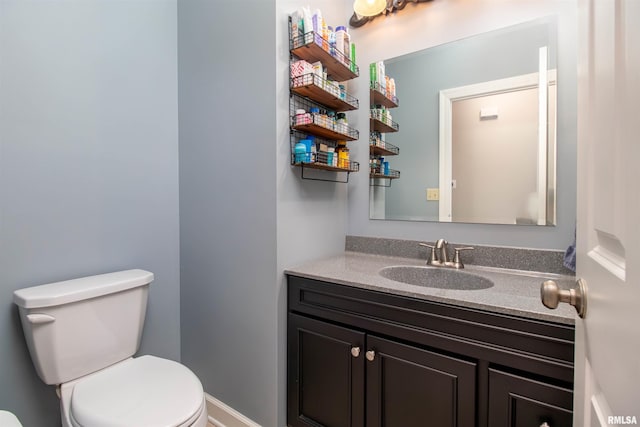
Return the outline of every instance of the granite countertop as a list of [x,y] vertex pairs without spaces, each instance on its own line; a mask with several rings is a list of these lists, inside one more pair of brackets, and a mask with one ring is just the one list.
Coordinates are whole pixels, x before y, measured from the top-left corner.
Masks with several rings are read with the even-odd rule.
[[561,289],[569,289],[575,284],[575,277],[566,275],[468,265],[461,271],[484,277],[494,282],[494,287],[478,290],[453,290],[418,286],[399,282],[382,277],[378,272],[385,267],[402,265],[415,266],[425,266],[424,260],[368,254],[348,251],[341,255],[310,262],[285,270],[286,274],[405,296],[483,310],[496,313],[503,313],[536,320],[541,320],[573,325],[576,317],[575,309],[567,304],[560,304],[556,310],[547,309],[540,300],[540,287],[543,280],[553,279]]

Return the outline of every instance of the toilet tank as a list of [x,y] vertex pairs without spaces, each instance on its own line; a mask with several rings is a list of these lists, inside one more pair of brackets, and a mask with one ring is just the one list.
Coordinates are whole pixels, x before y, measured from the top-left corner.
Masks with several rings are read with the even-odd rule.
[[145,317],[148,289],[154,278],[153,273],[138,269],[134,269],[59,282],[16,290],[14,294],[14,303],[18,305],[24,333],[32,360],[39,376],[47,384],[61,384],[97,371],[134,355],[139,346]]

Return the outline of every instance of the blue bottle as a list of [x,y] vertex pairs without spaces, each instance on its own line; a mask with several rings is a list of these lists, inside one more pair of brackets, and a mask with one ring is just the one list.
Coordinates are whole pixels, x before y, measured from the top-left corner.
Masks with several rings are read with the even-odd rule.
[[305,161],[307,156],[307,145],[302,141],[304,140],[300,140],[294,147],[294,155],[295,163],[301,163]]

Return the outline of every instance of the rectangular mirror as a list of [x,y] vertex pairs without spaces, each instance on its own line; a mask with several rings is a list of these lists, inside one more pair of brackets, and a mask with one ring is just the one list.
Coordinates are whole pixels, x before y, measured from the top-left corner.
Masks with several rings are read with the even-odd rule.
[[371,88],[370,151],[370,219],[376,219],[503,224],[556,225],[556,74],[557,29],[555,18],[549,17],[486,33],[372,64],[370,68]]

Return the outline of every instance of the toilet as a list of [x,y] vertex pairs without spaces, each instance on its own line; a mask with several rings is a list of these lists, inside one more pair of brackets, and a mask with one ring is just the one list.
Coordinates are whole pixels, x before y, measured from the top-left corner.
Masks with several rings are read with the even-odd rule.
[[22,425],[19,421],[15,416],[15,415],[9,412],[4,410],[0,410],[0,426],[3,427],[22,427]]
[[68,427],[205,427],[208,421],[203,389],[199,380],[191,370],[177,362],[149,355],[133,357],[139,346],[145,317],[148,291],[154,275],[146,270],[134,269],[59,282],[16,290],[14,294],[14,302],[18,307],[25,337],[34,366],[42,381],[50,385],[56,385],[60,402],[62,425]]

